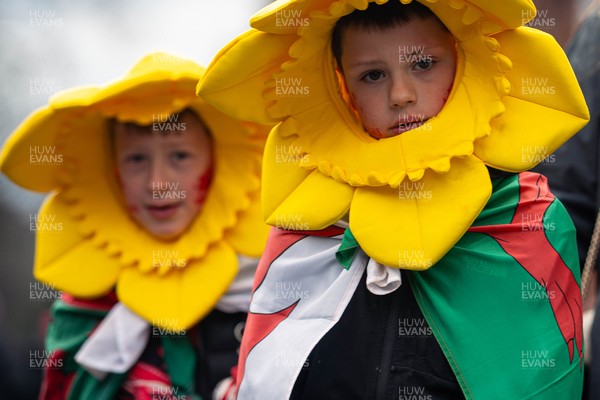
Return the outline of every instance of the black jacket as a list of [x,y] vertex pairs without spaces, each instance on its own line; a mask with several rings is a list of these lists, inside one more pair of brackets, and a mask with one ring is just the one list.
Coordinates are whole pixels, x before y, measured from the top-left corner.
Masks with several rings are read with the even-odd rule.
[[464,397],[451,368],[417,304],[410,286],[410,274],[419,272],[402,271],[402,284],[396,291],[386,295],[373,295],[366,287],[366,273],[338,323],[318,343],[305,363],[293,389],[291,399],[298,400],[370,399],[377,400],[389,399],[408,400],[456,400]]

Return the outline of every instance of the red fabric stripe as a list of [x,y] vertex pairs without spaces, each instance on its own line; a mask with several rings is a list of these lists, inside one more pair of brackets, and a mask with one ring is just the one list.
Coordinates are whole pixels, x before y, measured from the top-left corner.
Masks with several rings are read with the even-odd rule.
[[85,299],[77,298],[69,294],[63,292],[61,295],[61,300],[65,303],[72,306],[88,310],[108,312],[117,302],[118,300],[115,293],[113,292],[101,297],[93,299]]
[[238,371],[237,390],[238,390],[244,375],[245,369],[245,361],[250,351],[276,328],[281,322],[287,318],[297,305],[300,300],[298,300],[287,308],[272,314],[252,314],[252,318],[249,317],[244,330],[244,339],[240,348],[240,361],[238,367]]
[[163,371],[149,364],[141,362],[137,362],[132,368],[123,387],[127,392],[131,393],[136,400],[159,400],[157,399],[172,400],[183,398],[183,393],[178,393],[178,389],[173,388],[168,375]]
[[75,375],[74,373],[67,374],[64,369],[66,357],[66,352],[59,350],[55,350],[48,358],[44,369],[41,389],[38,399],[41,400],[62,400],[68,398],[68,393],[71,387],[73,379]]

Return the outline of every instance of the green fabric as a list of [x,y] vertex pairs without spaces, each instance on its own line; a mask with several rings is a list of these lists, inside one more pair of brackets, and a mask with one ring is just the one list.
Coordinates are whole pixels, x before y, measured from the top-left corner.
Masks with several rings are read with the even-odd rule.
[[72,306],[58,299],[51,308],[52,321],[48,328],[46,339],[46,349],[51,352],[57,350],[66,351],[64,370],[66,374],[74,373],[73,383],[68,395],[68,400],[79,400],[88,399],[109,400],[115,398],[127,375],[123,374],[109,374],[103,381],[99,381],[76,363],[74,357],[81,346],[102,319],[106,316],[107,312]]
[[54,302],[51,308],[51,317],[52,321],[49,325],[45,340],[45,346],[47,351],[62,350],[66,352],[67,356],[64,365],[64,369],[68,374],[78,369],[78,365],[74,360],[74,356],[80,347],[100,321],[106,314],[106,312],[80,308],[69,305],[60,300]]
[[[531,399],[564,400],[581,398],[583,372],[578,355],[570,363],[568,348],[562,336],[545,291],[524,268],[491,237],[483,233],[467,232],[442,260],[427,271],[407,273],[416,299],[453,369],[467,399]],[[579,270],[573,225],[562,205],[556,199],[544,215],[544,225],[555,227],[546,231],[547,238],[579,281]],[[515,177],[493,181],[494,190],[490,200],[474,225],[508,224],[512,220],[519,195],[519,180]]]
[[492,180],[492,195],[485,207],[471,226],[496,225],[509,224],[513,217],[515,210],[515,206],[519,201],[520,196],[519,189],[518,175],[502,178]]
[[[107,313],[106,312],[72,306],[58,300],[53,305],[51,309],[52,322],[49,326],[46,338],[46,347],[47,351],[61,350],[66,352],[64,367],[64,373],[75,373],[74,379],[68,400],[85,400],[89,399],[108,400],[115,398],[127,377],[128,372],[121,374],[108,374],[104,380],[99,381],[76,363],[74,357],[81,346]],[[161,336],[167,371],[174,387],[179,389],[179,393],[195,400],[201,400],[200,396],[194,394],[194,374],[196,370],[196,363],[195,352],[187,336],[175,336],[166,334]]]
[[349,228],[347,228],[344,233],[340,246],[335,255],[338,262],[342,265],[344,269],[348,270],[353,260],[359,245],[357,241],[352,234]]
[[[194,393],[194,373],[196,370],[196,361],[195,352],[187,336],[178,336],[166,335],[161,337],[161,341],[164,351],[164,355],[168,373],[174,386],[182,389],[184,392],[179,395],[184,394],[190,396]],[[197,395],[194,399],[201,399]]]
[[69,400],[82,400],[86,399],[103,400],[111,400],[115,398],[126,379],[127,374],[109,374],[103,381],[99,381],[82,368],[76,374],[68,399]]

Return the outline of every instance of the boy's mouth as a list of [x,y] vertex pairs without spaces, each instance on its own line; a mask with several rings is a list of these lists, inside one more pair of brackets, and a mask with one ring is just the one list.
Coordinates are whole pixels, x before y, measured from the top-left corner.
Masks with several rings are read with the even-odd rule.
[[160,219],[166,219],[172,217],[177,211],[181,205],[181,203],[173,203],[169,204],[153,205],[148,205],[145,207],[148,212],[153,218]]
[[401,134],[407,131],[418,128],[428,120],[424,118],[412,118],[408,117],[408,118],[399,119],[398,123],[390,128],[390,131],[395,135]]

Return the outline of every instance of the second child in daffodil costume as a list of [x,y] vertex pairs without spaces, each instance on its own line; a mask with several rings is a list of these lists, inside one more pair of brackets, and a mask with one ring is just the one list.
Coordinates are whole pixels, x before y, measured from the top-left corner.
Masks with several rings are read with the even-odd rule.
[[157,53],[144,57],[125,77],[107,86],[75,89],[55,95],[47,106],[30,115],[7,141],[0,160],[2,171],[20,186],[36,191],[51,192],[37,215],[35,278],[64,293],[54,305],[46,342],[48,354],[40,399],[189,398],[210,397],[214,384],[228,374],[237,357],[236,352],[249,303],[252,278],[269,230],[260,217],[258,204],[261,155],[266,131],[257,124],[240,122],[224,115],[196,96],[194,88],[204,70],[194,62],[167,54]]
[[267,139],[263,168],[263,211],[268,223],[275,226],[257,272],[248,323],[243,337],[237,381],[240,399],[374,398],[379,399],[577,399],[581,397],[582,369],[581,299],[574,228],[562,206],[548,190],[544,176],[527,172],[584,125],[590,116],[566,56],[550,35],[522,26],[535,15],[534,4],[526,0],[406,0],[285,1],[272,3],[251,20],[252,28],[218,53],[199,85],[199,94],[225,112],[238,117],[276,125]]

